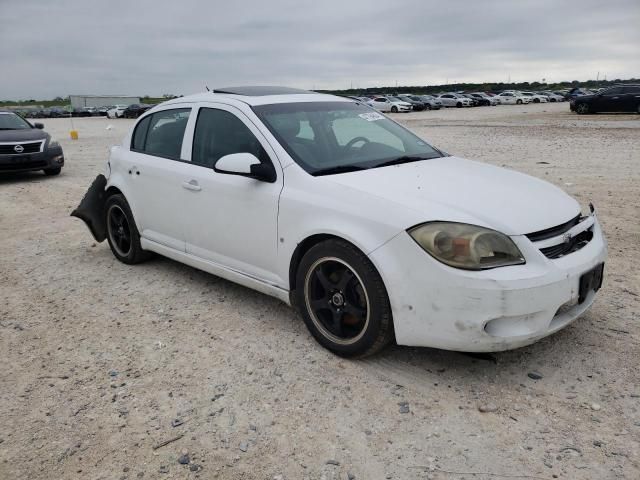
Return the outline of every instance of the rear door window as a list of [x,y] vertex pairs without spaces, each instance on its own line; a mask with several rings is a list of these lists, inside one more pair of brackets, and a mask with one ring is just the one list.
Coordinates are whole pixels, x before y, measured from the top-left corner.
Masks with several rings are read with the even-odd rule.
[[178,160],[180,159],[184,134],[191,109],[189,108],[173,109],[161,111],[148,116],[138,123],[132,139],[132,150],[155,156]]

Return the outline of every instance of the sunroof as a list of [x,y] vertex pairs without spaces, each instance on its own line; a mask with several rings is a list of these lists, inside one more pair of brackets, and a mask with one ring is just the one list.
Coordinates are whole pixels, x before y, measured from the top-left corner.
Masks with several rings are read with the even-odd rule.
[[215,93],[221,93],[250,96],[286,95],[289,94],[309,94],[314,92],[312,92],[305,90],[286,87],[274,86],[238,86],[240,87],[217,88],[212,91]]

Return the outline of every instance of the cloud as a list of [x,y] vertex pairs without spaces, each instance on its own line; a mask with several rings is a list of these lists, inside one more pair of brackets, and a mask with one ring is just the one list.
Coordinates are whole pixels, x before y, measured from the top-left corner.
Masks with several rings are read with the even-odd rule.
[[184,0],[180,2],[136,1],[0,0],[0,59],[4,74],[0,76],[0,98],[41,98],[80,93],[109,94],[135,94],[190,93],[204,90],[204,85],[279,84],[306,88],[345,88],[352,84],[361,87],[387,84],[418,85],[460,81],[535,81],[544,78],[551,81],[595,78],[597,72],[610,78],[640,77],[640,28],[640,2],[636,0],[612,0],[604,4],[595,0],[441,1],[403,0],[379,5],[365,0],[325,1],[288,0],[224,2],[201,0]]

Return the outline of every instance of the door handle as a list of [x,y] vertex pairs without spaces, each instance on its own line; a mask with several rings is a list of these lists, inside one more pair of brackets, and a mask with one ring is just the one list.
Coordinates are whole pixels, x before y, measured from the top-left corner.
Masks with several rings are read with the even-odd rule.
[[193,180],[182,182],[182,187],[188,190],[195,191],[201,191],[201,187],[199,185],[197,181],[192,179]]
[[614,100],[620,98],[618,96],[615,96],[611,98],[614,99]]

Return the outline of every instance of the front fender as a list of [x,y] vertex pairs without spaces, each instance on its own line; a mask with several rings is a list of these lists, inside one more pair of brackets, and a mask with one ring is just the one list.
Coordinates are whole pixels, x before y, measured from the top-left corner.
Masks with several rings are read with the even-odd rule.
[[97,242],[103,242],[106,238],[106,227],[104,211],[106,199],[106,193],[105,188],[108,181],[104,175],[100,174],[95,179],[85,194],[78,207],[72,211],[71,215],[84,221]]

